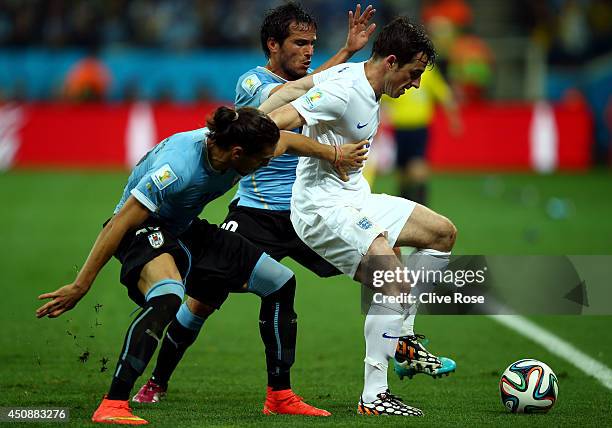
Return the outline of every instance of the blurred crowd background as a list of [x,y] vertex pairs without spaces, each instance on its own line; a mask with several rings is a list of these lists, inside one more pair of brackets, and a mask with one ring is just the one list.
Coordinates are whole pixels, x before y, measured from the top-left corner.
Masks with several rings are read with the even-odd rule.
[[[0,0],[0,101],[120,101],[148,100],[160,102],[232,101],[236,77],[252,66],[265,63],[259,40],[259,27],[265,11],[281,3],[277,0]],[[448,80],[458,103],[548,101],[586,105],[593,112],[596,159],[608,162],[612,116],[612,0],[377,0],[371,2],[377,10],[375,20],[380,26],[400,13],[426,24],[440,54],[439,69]],[[346,14],[356,3],[348,0],[303,0],[302,4],[318,21],[318,38],[314,66],[342,46],[346,33]],[[365,59],[369,54],[369,47],[353,59]]]

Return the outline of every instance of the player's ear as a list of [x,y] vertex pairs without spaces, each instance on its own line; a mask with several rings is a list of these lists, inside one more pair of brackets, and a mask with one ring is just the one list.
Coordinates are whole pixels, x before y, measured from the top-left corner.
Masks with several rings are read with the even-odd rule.
[[280,47],[280,45],[273,37],[269,37],[267,41],[267,46],[270,53],[275,53],[279,51]]
[[390,55],[385,58],[385,64],[387,69],[390,70],[392,69],[397,62],[397,57],[394,55]]
[[244,153],[244,149],[240,146],[239,146],[235,145],[237,146],[233,146],[231,150],[231,159],[235,161],[235,160],[239,160],[243,155]]

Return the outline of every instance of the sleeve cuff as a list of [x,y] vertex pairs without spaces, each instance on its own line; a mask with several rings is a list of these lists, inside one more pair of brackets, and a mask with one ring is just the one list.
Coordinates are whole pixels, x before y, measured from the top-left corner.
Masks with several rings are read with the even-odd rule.
[[318,123],[315,118],[309,117],[309,112],[304,108],[300,102],[301,97],[296,100],[295,100],[290,103],[304,119],[306,123],[307,126],[312,126],[317,124]]
[[261,92],[261,101],[262,103],[268,99],[270,95],[270,92],[275,88],[282,85],[281,83],[273,83],[271,84],[265,85]]
[[158,212],[159,208],[138,189],[134,188],[130,192],[132,196],[133,196],[149,210],[154,213]]

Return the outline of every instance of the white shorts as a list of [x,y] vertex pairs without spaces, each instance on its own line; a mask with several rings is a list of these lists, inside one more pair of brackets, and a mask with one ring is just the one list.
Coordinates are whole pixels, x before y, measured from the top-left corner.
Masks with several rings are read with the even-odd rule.
[[[412,201],[397,197],[384,194],[369,194],[356,204],[352,201],[344,201],[343,205],[316,208],[314,212],[302,213],[293,206],[291,212],[291,221],[297,234],[308,246],[338,269],[353,278],[362,259],[375,239],[379,236],[385,236],[390,246],[393,247],[403,227],[409,218],[417,204]],[[303,219],[308,218],[308,222]]]

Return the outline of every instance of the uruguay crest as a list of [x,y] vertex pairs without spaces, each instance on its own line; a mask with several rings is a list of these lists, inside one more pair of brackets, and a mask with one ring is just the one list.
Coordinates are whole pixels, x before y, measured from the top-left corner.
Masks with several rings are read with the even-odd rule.
[[148,237],[150,243],[153,248],[157,249],[161,247],[164,243],[164,240],[162,232],[158,231],[157,232],[151,233]]

